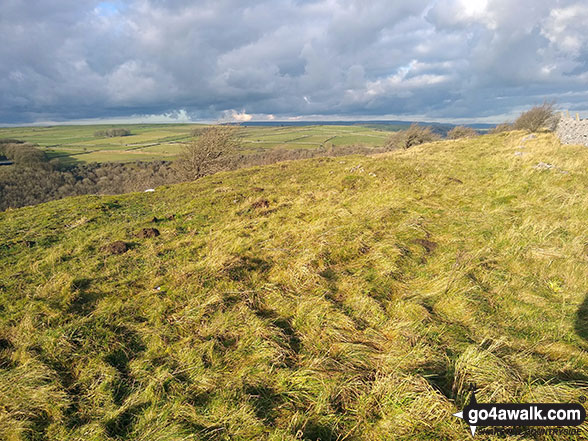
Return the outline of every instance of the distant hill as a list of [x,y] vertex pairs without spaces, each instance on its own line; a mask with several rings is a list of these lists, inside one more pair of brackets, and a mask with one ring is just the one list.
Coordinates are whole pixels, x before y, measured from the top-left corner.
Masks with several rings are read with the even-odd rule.
[[484,131],[486,131],[496,126],[493,124],[453,124],[433,122],[409,121],[371,120],[373,121],[358,121],[350,120],[348,121],[253,121],[238,123],[243,126],[282,126],[286,127],[291,126],[316,126],[320,125],[325,126],[333,125],[340,126],[346,126],[355,125],[384,130],[401,130],[406,128],[415,123],[420,125],[431,126],[435,132],[445,136],[447,132],[457,125],[463,125]]
[[[376,156],[324,157],[219,173],[192,183],[158,187],[154,191],[112,196],[80,196],[0,213],[0,440],[39,440],[461,440],[469,438],[469,428],[451,414],[462,410],[474,383],[478,402],[571,402],[588,393],[587,217],[588,151],[580,146],[562,146],[551,133],[530,139],[521,131],[454,141],[443,141]],[[499,439],[521,439],[502,434]]]
[[363,126],[378,125],[408,126],[414,123],[425,125],[434,125],[449,126],[453,127],[457,125],[463,125],[475,128],[491,128],[495,126],[495,124],[476,123],[474,124],[452,124],[433,122],[411,121],[387,120],[372,120],[368,121],[362,120],[347,120],[345,121],[251,121],[238,123],[239,125],[248,126],[297,126],[320,125],[361,125]]

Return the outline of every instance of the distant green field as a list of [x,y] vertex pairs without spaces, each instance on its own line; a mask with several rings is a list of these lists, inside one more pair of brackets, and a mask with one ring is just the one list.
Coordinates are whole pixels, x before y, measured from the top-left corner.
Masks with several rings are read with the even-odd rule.
[[[189,124],[138,124],[134,125],[96,125],[0,128],[0,138],[13,138],[39,144],[49,156],[70,163],[150,161],[155,160],[171,160],[176,158],[185,143],[190,142],[192,130],[205,125]],[[382,145],[390,132],[364,126],[340,126],[327,125],[321,126],[254,127],[250,126],[238,128],[244,154],[253,153],[275,148],[298,149],[313,149],[329,143],[338,146],[360,144],[377,147]],[[131,136],[108,138],[93,136],[96,131],[113,127],[123,127],[131,130]]]

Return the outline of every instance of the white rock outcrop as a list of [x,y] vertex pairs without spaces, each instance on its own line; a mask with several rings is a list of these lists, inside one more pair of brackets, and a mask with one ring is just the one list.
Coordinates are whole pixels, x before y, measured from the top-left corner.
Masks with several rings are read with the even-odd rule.
[[556,133],[562,144],[578,144],[588,146],[588,119],[582,119],[578,120],[563,115],[559,121],[556,131]]

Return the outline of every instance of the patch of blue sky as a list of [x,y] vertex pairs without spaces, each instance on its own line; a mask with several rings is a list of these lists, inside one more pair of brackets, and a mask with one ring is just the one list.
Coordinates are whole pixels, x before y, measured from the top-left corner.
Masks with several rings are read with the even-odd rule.
[[124,2],[118,1],[103,1],[98,4],[96,8],[97,13],[102,16],[111,16],[124,11],[125,7]]

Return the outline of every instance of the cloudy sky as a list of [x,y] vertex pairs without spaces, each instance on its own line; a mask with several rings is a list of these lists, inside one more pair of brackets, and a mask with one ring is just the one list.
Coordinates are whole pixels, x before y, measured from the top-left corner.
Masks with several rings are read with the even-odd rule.
[[584,1],[532,0],[153,0],[103,1],[83,0],[0,0],[0,122],[4,124],[122,118],[128,120],[157,121],[331,119],[412,119],[495,122],[511,118],[525,107],[554,99],[559,107],[582,113],[588,110],[588,3]]

